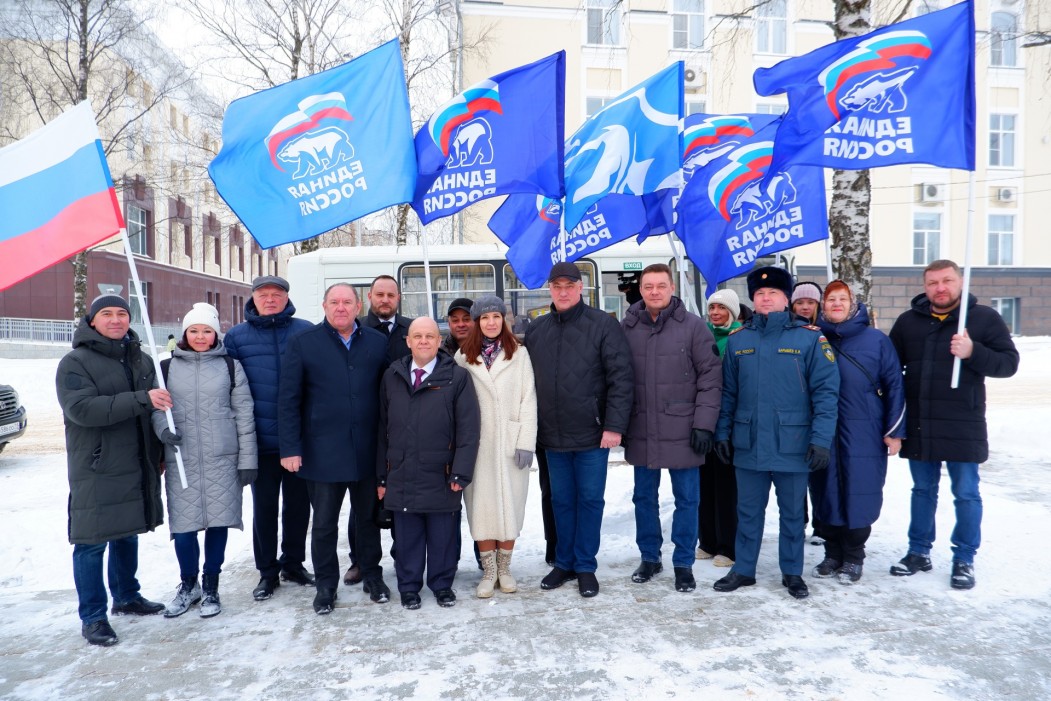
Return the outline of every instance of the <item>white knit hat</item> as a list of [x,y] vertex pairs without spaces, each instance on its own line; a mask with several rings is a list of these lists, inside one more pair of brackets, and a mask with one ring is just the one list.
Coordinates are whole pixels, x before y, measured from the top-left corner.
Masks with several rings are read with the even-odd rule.
[[728,288],[715,291],[708,299],[709,306],[714,303],[719,304],[729,310],[731,314],[730,322],[736,321],[740,314],[740,303],[738,295],[731,289]]
[[219,314],[215,307],[207,303],[202,302],[195,303],[193,307],[185,316],[182,323],[182,329],[184,333],[191,326],[197,324],[201,324],[209,326],[218,334],[220,333]]

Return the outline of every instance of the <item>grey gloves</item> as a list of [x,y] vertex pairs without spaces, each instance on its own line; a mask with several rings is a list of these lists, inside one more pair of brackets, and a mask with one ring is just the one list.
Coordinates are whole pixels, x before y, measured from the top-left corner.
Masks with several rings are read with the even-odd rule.
[[534,453],[531,451],[516,449],[514,457],[514,461],[517,467],[521,469],[525,469],[531,466],[533,461]]
[[241,486],[243,487],[251,485],[256,479],[258,475],[258,469],[252,470],[238,470],[238,476]]
[[181,434],[177,430],[173,433],[170,429],[164,428],[160,436],[160,440],[166,445],[173,446],[177,446],[181,444],[182,438]]

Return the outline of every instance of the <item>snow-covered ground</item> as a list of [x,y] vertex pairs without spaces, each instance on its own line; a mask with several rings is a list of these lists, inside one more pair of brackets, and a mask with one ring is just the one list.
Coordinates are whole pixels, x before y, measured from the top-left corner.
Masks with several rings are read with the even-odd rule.
[[[256,581],[249,533],[232,531],[220,590],[225,611],[206,621],[192,611],[179,619],[113,617],[121,644],[107,649],[91,647],[80,637],[66,528],[66,484],[61,415],[54,395],[55,360],[0,360],[0,381],[16,385],[30,413],[30,430],[0,455],[0,697],[16,699],[141,699],[546,698],[879,699],[1051,699],[1051,457],[1051,338],[1018,339],[1023,361],[1015,379],[989,381],[991,457],[982,470],[985,516],[976,590],[960,593],[949,588],[951,496],[944,478],[933,573],[893,579],[886,569],[905,552],[910,482],[906,461],[892,459],[882,518],[873,529],[863,581],[852,587],[809,577],[809,568],[821,559],[821,548],[807,545],[808,601],[793,601],[781,586],[776,561],[776,507],[770,507],[756,586],[723,595],[709,585],[725,572],[706,562],[696,562],[697,592],[676,593],[669,572],[642,586],[629,581],[636,562],[630,471],[617,454],[611,462],[599,571],[601,595],[583,600],[572,586],[541,593],[538,582],[545,572],[538,489],[534,481],[529,518],[513,563],[521,591],[484,601],[472,597],[478,576],[465,543],[455,608],[441,609],[427,596],[420,611],[370,603],[359,587],[341,587],[335,613],[321,618],[312,612],[312,589],[282,586],[271,601],[254,603],[250,593]],[[176,584],[179,570],[165,528],[140,537],[140,578],[146,597],[167,602]],[[670,524],[670,487],[664,482],[665,536]],[[395,589],[392,564],[385,558],[386,580]]]

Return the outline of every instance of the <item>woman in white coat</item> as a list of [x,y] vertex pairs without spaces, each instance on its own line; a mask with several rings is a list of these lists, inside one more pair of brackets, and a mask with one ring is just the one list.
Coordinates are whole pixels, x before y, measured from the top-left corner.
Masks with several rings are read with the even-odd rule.
[[470,309],[475,325],[455,356],[456,362],[468,370],[472,378],[481,410],[481,439],[473,480],[464,493],[471,534],[477,544],[483,569],[483,576],[476,593],[479,598],[491,598],[497,584],[504,593],[516,592],[517,584],[509,569],[514,546],[523,526],[531,465],[536,443],[537,421],[535,387],[531,363],[526,348],[518,343],[506,320],[506,306],[500,298],[490,295],[476,300]]

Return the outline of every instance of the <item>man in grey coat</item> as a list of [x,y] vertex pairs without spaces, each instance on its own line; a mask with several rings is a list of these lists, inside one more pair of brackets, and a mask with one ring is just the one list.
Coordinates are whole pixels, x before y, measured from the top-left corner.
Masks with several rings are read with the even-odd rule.
[[652,264],[642,271],[640,288],[643,299],[629,307],[622,323],[634,363],[635,401],[625,440],[625,459],[635,466],[633,500],[635,507],[636,541],[641,553],[641,563],[631,577],[635,583],[645,583],[662,570],[661,553],[662,538],[658,496],[662,469],[668,469],[675,503],[671,532],[676,591],[691,592],[697,586],[691,569],[697,540],[700,466],[711,447],[720,407],[722,380],[722,367],[713,335],[701,318],[687,311],[682,301],[676,296],[670,268],[664,264]]
[[130,311],[126,300],[114,294],[96,297],[74,335],[73,350],[59,362],[56,379],[58,399],[64,416],[69,484],[70,488],[68,534],[73,549],[73,573],[78,596],[83,637],[92,645],[112,646],[119,641],[106,616],[107,596],[103,578],[103,556],[108,546],[108,582],[115,615],[152,615],[164,610],[164,605],[142,598],[137,578],[138,534],[147,532],[164,522],[160,492],[160,446],[150,427],[151,412],[173,406],[168,391],[156,388],[155,365],[141,351],[138,337],[130,328]]

